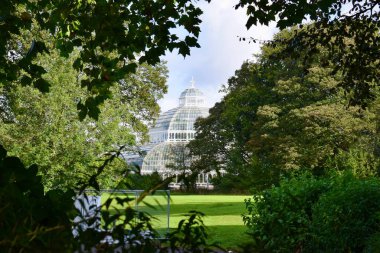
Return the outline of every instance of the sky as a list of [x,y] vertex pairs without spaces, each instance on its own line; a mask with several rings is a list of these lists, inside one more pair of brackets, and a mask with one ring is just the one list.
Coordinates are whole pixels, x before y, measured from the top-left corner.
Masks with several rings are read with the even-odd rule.
[[234,75],[235,70],[239,69],[242,64],[245,60],[253,60],[253,55],[259,53],[260,49],[260,43],[250,43],[239,40],[238,36],[247,38],[251,37],[262,40],[266,40],[271,39],[276,31],[274,25],[266,26],[252,26],[248,32],[245,26],[247,18],[244,9],[235,10],[234,5],[239,1],[235,0],[216,0],[208,4],[205,0],[197,3],[204,12],[201,17],[202,23],[200,27],[201,31],[198,42],[201,47],[191,49],[190,55],[185,58],[177,52],[169,53],[162,59],[167,61],[167,65],[169,70],[168,89],[168,93],[159,102],[162,112],[163,112],[178,106],[178,99],[182,91],[191,86],[191,81],[193,76],[195,83],[195,87],[201,89],[205,95],[206,99],[206,106],[211,107],[222,98],[223,94],[219,92],[223,84],[227,83],[228,78]]

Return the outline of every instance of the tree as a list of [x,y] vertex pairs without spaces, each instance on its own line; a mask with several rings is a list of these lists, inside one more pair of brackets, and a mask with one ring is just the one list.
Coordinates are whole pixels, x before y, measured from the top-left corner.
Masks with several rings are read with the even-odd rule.
[[[226,131],[227,123],[222,117],[222,113],[224,109],[224,101],[215,104],[210,110],[209,116],[205,118],[198,118],[194,126],[197,131],[197,137],[188,144],[190,155],[195,157],[199,157],[202,159],[194,159],[191,164],[192,168],[198,171],[202,171],[203,170],[207,172],[216,169],[218,172],[224,169],[225,165],[227,149],[227,144],[229,140],[229,136],[230,132]],[[207,140],[208,145],[204,145],[204,140]]]
[[[51,84],[50,93],[43,94],[30,86],[21,87],[15,84],[12,89],[4,90],[3,94],[14,118],[10,121],[3,120],[0,130],[0,141],[10,153],[14,155],[18,154],[27,166],[35,163],[39,164],[45,187],[50,188],[62,188],[73,187],[78,181],[87,179],[97,171],[95,169],[105,154],[122,146],[133,147],[147,138],[147,125],[152,123],[159,110],[156,100],[160,98],[166,90],[167,69],[164,64],[158,64],[151,66],[144,64],[138,66],[135,74],[130,74],[111,89],[113,94],[100,108],[102,111],[98,117],[98,122],[88,118],[81,121],[77,121],[77,102],[88,95],[88,91],[77,84],[82,79],[87,79],[85,75],[81,75],[70,67],[76,55],[66,59],[60,56],[52,51],[48,59],[44,54],[36,58],[45,69],[49,69],[49,73],[41,76]],[[101,176],[104,188],[112,187],[124,177],[123,172],[126,168],[125,162],[121,160],[115,160],[106,173]]]
[[[338,84],[349,94],[349,102],[353,105],[359,104],[365,108],[374,98],[379,85],[379,71],[380,39],[379,32],[380,22],[379,1],[347,1],[337,0],[329,1],[325,0],[317,1],[300,1],[296,0],[286,1],[275,0],[269,1],[240,0],[235,8],[247,8],[248,21],[246,25],[248,29],[258,23],[267,25],[273,21],[277,23],[277,27],[281,29],[289,28],[298,25],[302,28],[296,35],[291,38],[273,41],[273,46],[280,44],[287,45],[286,53],[296,59],[301,56],[299,52],[308,52],[302,56],[305,62],[319,54],[320,47],[324,46],[328,51],[329,55],[328,59],[333,65],[332,72],[342,71],[343,77]],[[304,27],[302,23],[311,21],[313,25]]]
[[[75,70],[86,73],[88,79],[81,80],[81,86],[86,87],[89,92],[82,100],[77,101],[80,119],[84,119],[87,115],[96,119],[99,114],[99,107],[105,100],[111,96],[110,90],[113,85],[127,74],[135,72],[137,67],[136,62],[152,64],[159,62],[161,56],[168,50],[178,49],[183,56],[189,55],[191,47],[199,47],[197,40],[200,30],[199,25],[201,21],[199,17],[203,12],[190,1],[166,1],[114,0],[110,1],[76,0],[54,1],[4,0],[0,12],[0,31],[2,35],[0,39],[0,83],[7,86],[11,81],[16,81],[24,85],[31,85],[42,91],[48,91],[50,84],[42,75],[48,71],[36,59],[37,55],[41,53],[50,54],[56,47],[62,56],[68,57],[73,50],[80,49],[80,53],[72,64]],[[45,38],[40,34],[47,34],[54,43],[53,48],[45,43]],[[175,28],[181,28],[188,33],[181,38],[176,35]],[[28,40],[22,41],[18,38],[20,34],[29,30]]]
[[196,183],[198,176],[202,171],[199,171],[192,167],[192,163],[197,159],[190,155],[190,151],[188,147],[187,148],[187,143],[175,143],[170,145],[170,152],[168,164],[165,165],[168,169],[172,170],[172,174],[175,174],[177,182],[183,185],[186,191],[196,191]]
[[[97,141],[102,139],[101,131],[120,130],[116,136],[111,136],[104,146],[111,144],[116,147],[118,142],[134,143],[132,131],[144,132],[144,121],[155,113],[156,100],[165,88],[150,79],[155,79],[155,69],[144,64],[154,65],[167,50],[178,49],[183,56],[188,55],[191,47],[199,46],[197,42],[201,11],[190,1],[159,1],[121,0],[101,1],[87,0],[64,1],[4,0],[0,9],[0,102],[2,119],[17,128],[18,137],[22,137],[20,126],[26,127],[31,136],[25,135],[27,141],[36,141],[43,145],[32,151],[40,152],[40,162],[54,158],[53,146],[58,146],[58,151],[67,152],[63,148],[80,147],[72,151],[83,153],[102,150]],[[150,236],[146,237],[141,231],[153,231],[148,216],[129,207],[113,215],[106,211],[102,213],[105,230],[87,230],[74,239],[72,235],[72,218],[76,214],[72,203],[76,193],[70,189],[66,194],[61,190],[50,190],[44,193],[36,165],[26,169],[18,157],[8,157],[0,143],[0,196],[3,207],[0,211],[3,232],[0,237],[0,248],[9,252],[18,251],[50,251],[67,252],[87,250],[96,246],[110,250],[149,252],[160,250],[160,246],[155,245]],[[89,186],[99,190],[97,178],[116,158],[119,151],[111,154],[103,163],[95,164],[94,172],[87,182],[80,182],[80,194]],[[70,75],[56,75],[46,67],[61,63],[66,67],[62,72],[69,72],[79,79],[81,87],[67,85],[77,83]],[[73,119],[73,102],[77,107],[82,123],[66,120],[65,127],[51,115],[63,116],[61,119]],[[76,57],[69,65],[61,59],[51,65],[45,63],[56,58],[56,48],[64,58]],[[75,136],[72,145],[68,145],[62,140],[79,128],[83,134]],[[188,32],[180,39],[173,28],[181,27]],[[120,111],[114,114],[113,106],[127,112],[120,121]],[[107,237],[111,236],[116,244],[101,243]],[[132,200],[116,198],[119,204],[125,204]],[[179,250],[175,242],[181,242],[181,238],[175,238],[172,249]],[[49,139],[54,130],[61,131],[53,135],[64,137]],[[76,145],[77,141],[86,142],[86,149],[81,145]],[[35,123],[41,118],[41,124],[32,126],[26,123]],[[49,94],[37,93],[32,87]],[[13,135],[8,127],[4,134]],[[121,129],[127,129],[127,133],[122,136]],[[204,240],[198,246],[205,249]],[[60,106],[49,106],[58,101]],[[74,161],[63,161],[71,166]],[[139,71],[144,72],[144,78],[140,77]],[[105,204],[107,210],[112,200]],[[122,101],[127,108],[120,108]],[[111,138],[123,136],[122,140]],[[18,115],[22,115],[22,120],[17,120]],[[62,162],[56,159],[53,165]],[[62,187],[62,182],[58,182],[57,187]],[[137,76],[129,76],[137,71]],[[94,144],[90,150],[88,143]],[[66,86],[61,87],[61,80]],[[140,93],[147,93],[142,98]],[[100,108],[105,113],[100,115]],[[114,225],[115,219],[120,224]],[[38,99],[47,101],[39,103]]]
[[[285,57],[286,46],[281,44],[275,47],[264,46],[255,63],[244,63],[240,70],[236,71],[235,76],[231,77],[225,90],[227,94],[220,103],[210,110],[210,116],[206,119],[197,122],[197,135],[195,141],[191,144],[192,152],[201,157],[200,161],[206,166],[217,164],[220,169],[221,163],[231,175],[236,175],[236,181],[243,179],[248,181],[247,185],[253,186],[257,189],[279,183],[280,178],[302,170],[310,170],[316,174],[324,173],[327,165],[333,159],[341,152],[346,152],[354,147],[370,152],[375,134],[375,123],[373,110],[362,110],[359,106],[346,107],[347,99],[344,95],[344,91],[339,87],[339,83],[343,76],[342,72],[332,73],[333,64],[325,66],[320,63],[326,62],[329,55],[322,47],[319,54],[314,56],[307,64],[300,57],[297,61],[291,57]],[[275,40],[288,39],[298,33],[293,30],[284,30],[275,36]],[[215,149],[209,150],[200,144],[212,142]],[[308,53],[304,50],[300,55]]]

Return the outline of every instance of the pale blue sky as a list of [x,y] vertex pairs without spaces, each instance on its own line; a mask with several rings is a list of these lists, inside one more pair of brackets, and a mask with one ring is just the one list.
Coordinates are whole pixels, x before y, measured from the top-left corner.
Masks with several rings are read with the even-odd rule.
[[247,32],[245,25],[247,17],[244,10],[235,10],[233,6],[238,0],[215,0],[208,4],[204,1],[200,1],[199,5],[204,12],[202,16],[201,33],[199,37],[199,43],[202,48],[193,48],[191,51],[191,56],[184,58],[176,52],[170,53],[163,58],[167,63],[169,69],[168,92],[159,102],[162,111],[166,111],[177,106],[180,93],[190,85],[191,78],[194,77],[196,87],[201,89],[205,94],[208,102],[207,106],[212,107],[214,103],[220,100],[222,96],[219,92],[222,85],[227,83],[228,78],[234,74],[235,70],[239,69],[244,60],[253,60],[252,55],[259,52],[260,45],[246,42],[239,42],[238,36],[249,37],[266,40],[271,39],[276,30],[273,25],[269,27],[263,26],[253,27]]

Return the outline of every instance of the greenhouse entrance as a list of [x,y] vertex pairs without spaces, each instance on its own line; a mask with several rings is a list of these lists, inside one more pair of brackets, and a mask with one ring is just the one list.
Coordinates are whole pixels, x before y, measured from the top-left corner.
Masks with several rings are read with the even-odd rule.
[[[195,181],[196,188],[201,189],[207,189],[211,190],[215,187],[212,184],[211,179],[216,176],[216,173],[214,172],[210,172],[206,173],[202,173],[198,174],[198,176],[196,182]],[[174,176],[173,180],[174,181],[169,184],[169,188],[174,189],[182,189],[184,186],[183,182],[180,181],[180,174],[175,174],[175,178]],[[163,179],[164,179],[171,175],[169,175],[163,174]]]

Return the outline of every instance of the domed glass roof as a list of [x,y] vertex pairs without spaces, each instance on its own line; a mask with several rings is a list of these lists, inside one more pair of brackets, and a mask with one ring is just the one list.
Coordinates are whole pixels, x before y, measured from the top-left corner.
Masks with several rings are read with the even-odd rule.
[[189,161],[187,159],[183,160],[183,153],[188,151],[186,147],[186,143],[180,142],[175,143],[173,142],[164,142],[155,146],[150,150],[146,156],[143,161],[142,170],[141,172],[144,174],[150,174],[154,172],[158,172],[161,174],[166,173],[170,175],[174,168],[178,168],[180,166]]
[[174,142],[177,141],[189,141],[193,139],[195,133],[194,124],[197,118],[202,117],[206,117],[208,114],[208,108],[202,107],[178,107],[162,114],[157,121],[156,126],[149,130],[150,140],[151,143],[158,143],[166,141]]
[[194,87],[194,83],[192,83],[192,87],[187,89],[181,93],[179,100],[179,106],[161,114],[156,123],[155,127],[149,130],[150,140],[149,146],[152,147],[144,159],[142,167],[142,173],[151,173],[154,171],[167,171],[167,165],[173,162],[173,150],[176,150],[178,145],[185,145],[195,137],[194,123],[198,117],[208,117],[208,108],[204,106],[204,100],[203,93],[198,89]]
[[179,100],[179,106],[204,106],[204,96],[202,92],[198,89],[191,87],[193,88],[189,88],[182,92],[180,97]]
[[179,106],[196,106],[203,107],[205,102],[203,95],[203,94],[200,90],[193,87],[190,88],[185,90],[184,90],[179,98]]
[[194,106],[203,107],[204,105],[204,94],[198,89],[194,87],[194,85],[195,83],[193,78],[192,78],[191,82],[191,86],[192,87],[188,88],[181,93],[179,100],[179,106]]
[[187,89],[181,93],[180,98],[187,97],[201,96],[200,97],[204,96],[203,91],[202,93],[199,89],[192,87]]
[[155,126],[149,130],[150,140],[151,143],[158,143],[166,141],[172,142],[179,141],[189,141],[193,139],[195,134],[194,125],[197,118],[202,117],[208,117],[208,108],[204,106],[204,102],[203,93],[198,89],[192,87],[182,92],[179,101],[179,106],[163,113],[159,116]]

